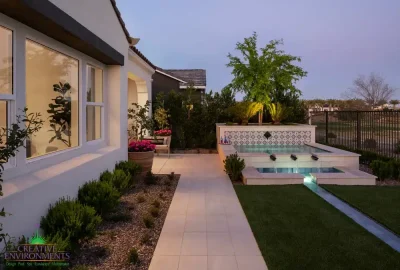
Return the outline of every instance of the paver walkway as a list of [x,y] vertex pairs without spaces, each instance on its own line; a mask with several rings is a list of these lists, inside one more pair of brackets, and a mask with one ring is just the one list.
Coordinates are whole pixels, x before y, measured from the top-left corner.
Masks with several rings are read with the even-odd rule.
[[169,159],[162,157],[155,158],[153,166],[153,173],[173,173],[182,174],[168,213],[149,270],[263,270],[267,268],[247,220],[235,192],[229,179],[224,172],[222,164],[218,155],[172,155]]

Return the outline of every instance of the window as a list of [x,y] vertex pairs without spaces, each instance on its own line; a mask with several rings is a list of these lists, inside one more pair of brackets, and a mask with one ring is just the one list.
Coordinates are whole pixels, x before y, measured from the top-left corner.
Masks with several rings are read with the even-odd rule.
[[86,117],[86,135],[87,141],[97,140],[102,138],[102,112],[104,104],[103,103],[103,71],[96,67],[88,65],[87,68],[87,85],[86,94],[87,98]]
[[[13,94],[13,32],[10,30],[1,26],[0,27],[0,130],[9,127],[10,117],[11,117],[10,106],[11,102],[14,101],[15,97]],[[5,145],[6,141],[6,136],[1,138],[0,147]]]
[[78,113],[79,109],[79,62],[75,59],[56,51],[30,40],[26,40],[26,105],[31,112],[39,112],[45,122],[41,130],[27,141],[27,157],[29,158],[41,156],[49,153],[75,147],[79,145],[79,118]]

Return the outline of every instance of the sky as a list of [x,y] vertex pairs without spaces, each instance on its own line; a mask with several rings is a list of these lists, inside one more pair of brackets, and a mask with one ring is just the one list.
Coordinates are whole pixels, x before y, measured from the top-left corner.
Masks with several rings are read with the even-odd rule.
[[232,80],[231,69],[225,66],[228,62],[227,53],[235,54],[235,44],[256,31],[258,35],[258,46],[263,47],[272,39],[284,39],[284,44],[281,48],[288,53],[302,58],[301,67],[308,72],[307,77],[302,79],[297,85],[302,92],[305,99],[320,98],[341,98],[358,75],[369,75],[372,71],[382,76],[389,85],[399,89],[393,98],[400,98],[400,1],[395,0],[239,0],[159,0],[147,1],[117,0],[118,7],[131,36],[141,38],[137,48],[154,64],[165,69],[201,68],[207,70],[207,90],[219,91]]

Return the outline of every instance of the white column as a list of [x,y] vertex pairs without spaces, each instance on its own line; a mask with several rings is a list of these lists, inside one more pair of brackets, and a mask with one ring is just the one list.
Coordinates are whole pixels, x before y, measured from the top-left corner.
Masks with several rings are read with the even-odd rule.
[[127,148],[128,139],[127,132],[128,127],[127,126],[128,123],[127,118],[127,101],[128,97],[127,90],[127,84],[128,82],[127,73],[124,66],[108,66],[107,79],[107,88],[105,92],[106,97],[107,97],[105,106],[107,106],[108,116],[107,114],[108,126],[108,143],[109,145],[123,148]]

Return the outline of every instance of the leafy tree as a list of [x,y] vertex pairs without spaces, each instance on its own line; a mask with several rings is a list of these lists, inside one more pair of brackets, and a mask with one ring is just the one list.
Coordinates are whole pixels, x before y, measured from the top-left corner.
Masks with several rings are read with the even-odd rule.
[[154,123],[153,119],[148,116],[149,112],[150,102],[148,101],[147,100],[144,106],[142,106],[137,103],[132,103],[133,107],[128,109],[128,119],[132,119],[133,121],[130,132],[130,137],[135,139],[139,139],[142,140],[144,136],[146,131],[152,133],[154,129]]
[[394,110],[395,110],[397,105],[400,104],[399,100],[390,100],[390,104],[392,105]]
[[[300,62],[302,58],[288,54],[276,47],[283,44],[283,40],[271,40],[264,48],[257,49],[257,34],[254,32],[252,36],[244,39],[243,43],[238,42],[235,49],[241,53],[242,58],[228,54],[230,62],[226,65],[232,68],[232,74],[235,76],[230,85],[233,90],[245,93],[248,100],[267,104],[271,102],[280,103],[288,107],[287,101],[297,100],[302,92],[296,88],[295,83],[308,74],[300,67],[296,66],[293,62]],[[262,115],[260,112],[259,117],[259,123],[262,124]]]
[[[0,182],[3,182],[2,175],[4,168],[4,164],[7,163],[10,158],[15,157],[16,153],[19,151],[20,147],[24,147],[24,141],[42,128],[43,124],[40,113],[28,113],[28,108],[22,109],[23,115],[17,115],[15,123],[12,123],[10,127],[4,127],[0,128]],[[3,232],[2,223],[0,223],[0,243],[2,242],[6,243],[9,239],[9,235]],[[7,214],[3,207],[0,211],[0,216],[4,218]],[[0,183],[0,197],[3,196],[2,187]]]

